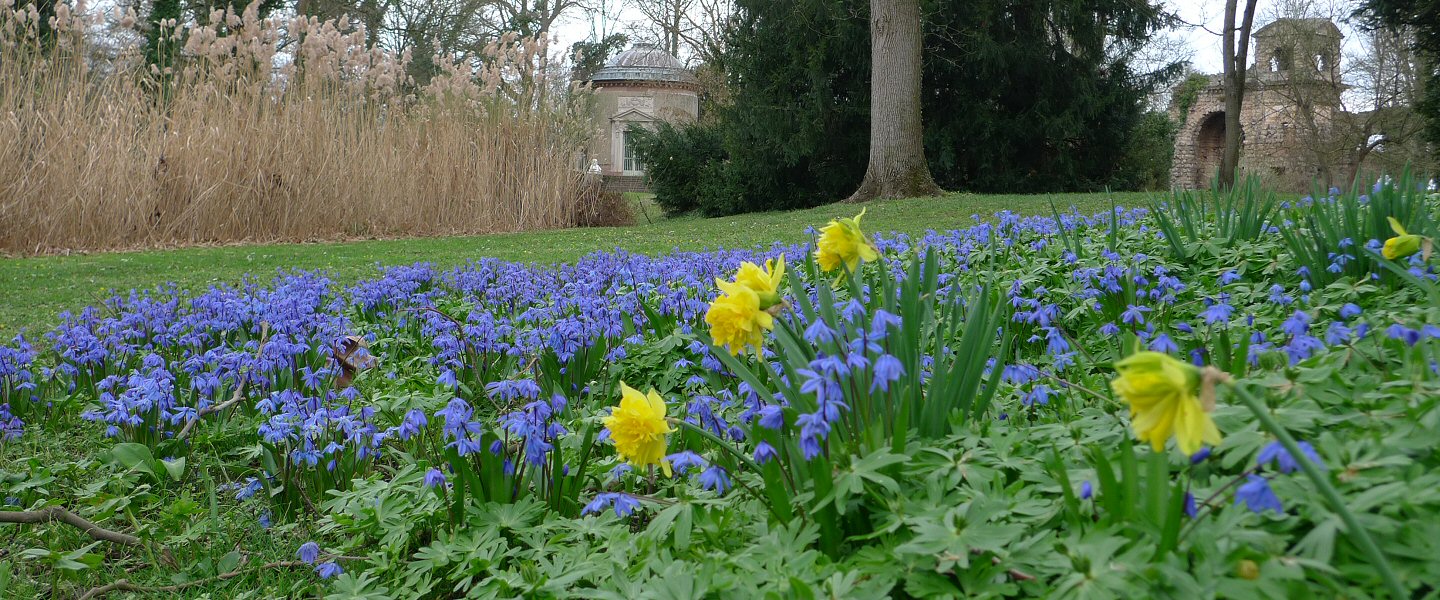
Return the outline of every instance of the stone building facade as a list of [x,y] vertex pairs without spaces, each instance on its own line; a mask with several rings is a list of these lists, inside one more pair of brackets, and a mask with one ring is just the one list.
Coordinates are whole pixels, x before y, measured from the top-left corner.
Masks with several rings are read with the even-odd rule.
[[[1285,19],[1279,19],[1253,32],[1255,61],[1248,69],[1240,121],[1242,134],[1240,171],[1258,176],[1277,189],[1308,190],[1323,170],[1304,146],[1325,135],[1336,118],[1342,118],[1340,99],[1344,86],[1340,83],[1338,67],[1342,35],[1334,23],[1325,19]],[[1178,87],[1170,108],[1172,120],[1181,124],[1176,133],[1170,185],[1182,188],[1210,188],[1223,156],[1225,129],[1225,111],[1223,75],[1210,75],[1182,115],[1182,92]]]
[[695,76],[674,57],[654,46],[638,44],[631,49],[618,54],[588,80],[594,91],[594,120],[596,127],[589,144],[584,162],[591,171],[597,170],[603,176],[606,188],[619,191],[645,191],[644,166],[629,143],[627,132],[631,127],[653,127],[660,121],[675,123],[692,121],[698,117],[700,86]]

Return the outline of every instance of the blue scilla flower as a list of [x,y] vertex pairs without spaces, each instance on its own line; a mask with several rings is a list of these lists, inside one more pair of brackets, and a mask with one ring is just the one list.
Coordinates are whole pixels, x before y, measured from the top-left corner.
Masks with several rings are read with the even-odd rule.
[[539,385],[532,379],[521,379],[517,380],[504,380],[490,383],[485,386],[486,392],[506,402],[511,402],[519,399],[528,400],[534,400],[538,398],[541,392]]
[[1398,323],[1389,326],[1386,330],[1387,336],[1391,339],[1402,340],[1409,346],[1414,347],[1421,339],[1421,331],[1407,327]]
[[725,470],[721,467],[712,465],[701,473],[698,478],[702,488],[715,491],[719,495],[724,495],[731,486],[731,482]]
[[1179,347],[1167,334],[1161,333],[1154,337],[1148,346],[1150,350],[1163,353],[1173,353],[1179,351]]
[[458,387],[458,380],[455,373],[452,369],[446,368],[447,369],[442,369],[437,379],[437,383],[448,389]]
[[1357,305],[1352,303],[1347,303],[1340,308],[1339,313],[1340,318],[1348,320],[1363,313],[1363,309]]
[[618,481],[626,474],[632,471],[634,469],[627,463],[622,463],[611,469],[609,474],[612,481]]
[[426,487],[433,488],[442,487],[446,485],[446,478],[443,472],[437,468],[430,468],[424,476],[423,483]]
[[264,487],[262,483],[257,478],[248,478],[245,482],[237,484],[238,490],[235,495],[236,500],[241,501],[247,500],[251,498]]
[[1292,336],[1299,336],[1307,333],[1311,322],[1311,318],[1306,312],[1296,310],[1287,320],[1282,323],[1281,330],[1285,333]]
[[692,451],[687,450],[669,455],[665,458],[671,465],[675,473],[679,475],[683,475],[691,469],[703,468],[708,464],[705,459]]
[[1116,335],[1120,333],[1120,328],[1112,322],[1107,322],[1100,327],[1100,333],[1107,337]]
[[23,433],[24,425],[23,421],[12,414],[8,403],[4,404],[0,404],[0,441],[10,441],[20,438]]
[[1281,305],[1287,305],[1293,303],[1293,298],[1285,294],[1283,286],[1276,284],[1270,288],[1269,302]]
[[[1257,466],[1263,466],[1273,462],[1278,470],[1286,474],[1290,474],[1299,469],[1300,465],[1280,441],[1274,441],[1264,447],[1257,456]],[[1322,470],[1326,468],[1311,444],[1300,440],[1297,445],[1308,460]]]
[[344,573],[339,564],[333,561],[327,561],[316,566],[315,570],[318,576],[322,579],[330,579]]
[[596,514],[612,507],[617,517],[625,517],[632,513],[640,504],[638,500],[626,494],[620,493],[601,493],[581,511],[583,515]]
[[784,424],[783,410],[780,406],[772,405],[768,405],[760,409],[758,423],[763,427],[772,430],[779,430]]
[[399,436],[402,440],[408,440],[412,437],[420,433],[421,430],[428,425],[428,420],[424,412],[419,409],[410,409],[405,415],[401,423],[396,429]]
[[314,564],[318,558],[321,550],[317,543],[312,540],[301,545],[297,551],[296,556],[303,562],[307,564]]
[[769,443],[761,440],[756,446],[754,453],[754,459],[758,464],[763,465],[775,459],[778,455],[776,449]]
[[1093,487],[1090,481],[1087,480],[1082,482],[1079,495],[1080,499],[1089,500],[1093,495]]
[[896,381],[905,374],[904,366],[898,358],[889,354],[883,354],[874,362],[873,371],[873,378],[870,390],[873,394],[877,390],[888,391],[891,383]]
[[1212,453],[1210,446],[1202,446],[1195,454],[1191,455],[1190,460],[1191,464],[1198,464],[1204,461],[1210,457]]
[[822,319],[817,319],[804,330],[804,338],[809,342],[813,344],[824,344],[829,343],[835,340],[837,336],[836,332]]
[[1145,324],[1145,320],[1144,313],[1149,312],[1153,310],[1147,307],[1132,305],[1127,305],[1127,309],[1122,313],[1121,318],[1122,323],[1129,324]]
[[821,442],[828,438],[830,425],[820,413],[807,413],[799,416],[796,423],[801,427],[800,445],[805,460],[811,460],[822,451]]
[[1219,279],[1220,285],[1226,285],[1235,282],[1241,278],[1240,274],[1232,270],[1226,270],[1220,275]]
[[1258,514],[1268,510],[1283,513],[1283,506],[1269,485],[1269,480],[1264,477],[1252,474],[1247,476],[1246,482],[1237,489],[1235,496],[1236,505],[1243,504],[1252,511]]
[[872,333],[883,338],[890,328],[899,328],[902,324],[902,318],[882,309],[877,310],[872,319]]
[[1325,336],[1325,342],[1330,345],[1342,345],[1348,343],[1353,333],[1352,330],[1341,321],[1332,321],[1327,330]]
[[1032,365],[1014,363],[1006,364],[1002,369],[1002,380],[1017,385],[1021,385],[1036,380],[1040,375],[1039,369]]
[[1287,342],[1284,348],[1292,366],[1308,358],[1325,349],[1325,344],[1318,338],[1308,335],[1296,335]]
[[1192,519],[1196,517],[1198,513],[1195,496],[1190,492],[1186,491],[1184,498],[1184,503],[1183,505],[1185,514]]
[[1055,355],[1064,354],[1070,350],[1070,344],[1059,328],[1051,327],[1044,328],[1046,334],[1047,346],[1046,350],[1048,354]]

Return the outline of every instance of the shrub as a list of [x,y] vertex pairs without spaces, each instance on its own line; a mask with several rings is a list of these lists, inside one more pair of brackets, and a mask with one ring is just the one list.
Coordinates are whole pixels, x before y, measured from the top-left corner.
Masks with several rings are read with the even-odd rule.
[[718,128],[712,124],[685,124],[679,125],[663,122],[653,131],[640,128],[631,129],[633,143],[646,164],[646,174],[658,205],[668,214],[674,215],[699,210],[707,214],[716,214],[712,206],[720,195],[711,188],[723,175],[723,169],[719,166],[727,157]]
[[1124,151],[1117,161],[1110,185],[1111,189],[1128,190],[1162,190],[1168,188],[1173,156],[1176,126],[1164,112],[1152,111],[1141,116],[1127,143]]
[[580,198],[574,205],[574,224],[581,227],[610,227],[631,225],[635,223],[634,207],[622,192],[602,189],[598,177],[587,180],[580,192]]

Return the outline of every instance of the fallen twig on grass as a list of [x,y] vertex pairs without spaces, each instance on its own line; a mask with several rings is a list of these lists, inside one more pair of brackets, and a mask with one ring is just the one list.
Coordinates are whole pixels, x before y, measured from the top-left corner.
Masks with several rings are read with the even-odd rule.
[[129,534],[106,529],[60,506],[51,506],[44,509],[33,511],[16,511],[0,512],[0,523],[35,524],[54,522],[61,522],[80,529],[93,539],[101,541],[106,541],[129,546],[140,546],[144,542],[139,538]]
[[[242,564],[234,570],[214,576],[176,584],[156,586],[146,586],[133,583],[126,579],[121,579],[108,584],[89,589],[78,596],[76,600],[93,600],[111,592],[122,591],[145,593],[177,592],[190,588],[227,580],[246,574],[270,569],[285,568],[309,567],[314,565],[298,560],[270,562],[246,569],[243,562],[248,560],[248,554],[242,558]],[[329,557],[333,560],[364,560],[364,557],[338,555]]]
[[290,568],[310,565],[302,561],[280,561],[263,564],[251,569],[240,568],[214,576],[177,584],[158,586],[146,586],[135,584],[126,579],[121,579],[111,583],[90,589],[78,596],[78,600],[93,600],[111,592],[124,591],[143,593],[176,592],[189,588],[205,585],[219,581],[227,580],[254,571],[277,568]]

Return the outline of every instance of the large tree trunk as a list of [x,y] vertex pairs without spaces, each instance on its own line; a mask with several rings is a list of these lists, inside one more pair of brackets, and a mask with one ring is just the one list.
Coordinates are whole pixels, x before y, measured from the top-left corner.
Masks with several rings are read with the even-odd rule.
[[1248,48],[1257,0],[1246,0],[1242,23],[1239,28],[1239,39],[1237,45],[1236,34],[1237,0],[1227,0],[1226,4],[1224,28],[1222,35],[1222,53],[1224,73],[1225,126],[1224,135],[1224,148],[1219,174],[1219,185],[1227,190],[1234,183],[1240,155],[1242,136],[1240,116],[1245,88]]
[[859,202],[875,199],[935,195],[941,192],[930,174],[924,155],[921,104],[922,35],[919,0],[871,0],[871,132],[869,161],[863,183],[847,201]]

